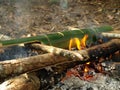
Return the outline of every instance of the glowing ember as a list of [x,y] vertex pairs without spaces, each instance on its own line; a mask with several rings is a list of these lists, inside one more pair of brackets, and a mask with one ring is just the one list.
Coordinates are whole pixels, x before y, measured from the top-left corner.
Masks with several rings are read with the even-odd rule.
[[69,77],[74,76],[80,78],[82,80],[90,81],[91,80],[95,80],[96,78],[96,72],[94,67],[92,63],[90,63],[88,64],[78,65],[73,68],[72,68],[66,72],[66,76],[62,79],[62,82],[68,78],[71,78]]
[[89,71],[89,69],[86,65],[84,71],[85,73]]
[[66,72],[66,76],[61,80],[61,82],[74,75],[75,76],[80,78],[80,74],[79,73],[76,69],[73,68],[71,69]]
[[74,47],[78,49],[79,50],[84,49],[86,46],[86,41],[88,37],[88,35],[85,35],[81,40],[78,38],[74,38],[70,39],[69,46],[69,50],[70,50]]
[[85,63],[88,65],[91,63],[89,62]]

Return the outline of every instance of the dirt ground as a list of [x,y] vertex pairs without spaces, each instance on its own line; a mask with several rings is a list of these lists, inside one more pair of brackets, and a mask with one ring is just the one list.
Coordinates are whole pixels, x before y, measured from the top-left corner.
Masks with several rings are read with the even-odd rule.
[[65,30],[69,30],[73,28],[92,28],[98,26],[106,25],[110,25],[114,27],[116,29],[120,30],[120,0],[68,0],[68,4],[66,8],[63,9],[60,5],[59,2],[53,3],[50,2],[50,0],[0,0],[0,33],[10,36],[13,38],[19,38],[23,36],[27,36],[29,34],[37,34],[53,32],[61,31]]

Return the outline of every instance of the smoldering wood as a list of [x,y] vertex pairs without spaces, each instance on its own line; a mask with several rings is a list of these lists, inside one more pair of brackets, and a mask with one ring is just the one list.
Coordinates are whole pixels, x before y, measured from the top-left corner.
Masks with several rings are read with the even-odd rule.
[[38,77],[37,77],[35,73],[26,73],[21,75],[8,79],[10,80],[7,80],[1,84],[0,85],[0,90],[39,90],[40,86],[40,82]]
[[94,60],[99,58],[102,57],[108,57],[113,54],[117,51],[120,51],[120,39],[113,39],[108,42],[98,45],[96,45],[85,50],[83,50],[83,52],[85,52],[86,53],[82,53],[82,50],[81,52],[80,50],[79,53],[85,58],[86,56],[88,60],[93,59],[94,59]]
[[[23,73],[35,71],[43,68],[48,66],[52,66],[65,63],[74,62],[79,62],[77,61],[82,62],[80,61],[85,62],[86,60],[95,59],[101,57],[105,57],[110,55],[111,54],[112,54],[117,51],[120,50],[120,39],[114,39],[106,43],[99,45],[94,46],[84,50],[78,51],[71,51],[58,48],[52,46],[48,46],[40,44],[35,44],[33,45],[37,45],[37,49],[41,49],[48,52],[52,52],[50,53],[29,57],[17,59],[6,61],[1,61],[0,64],[0,78],[4,78],[12,75],[18,75]],[[82,56],[83,58],[80,57]],[[70,55],[71,54],[73,55]]]

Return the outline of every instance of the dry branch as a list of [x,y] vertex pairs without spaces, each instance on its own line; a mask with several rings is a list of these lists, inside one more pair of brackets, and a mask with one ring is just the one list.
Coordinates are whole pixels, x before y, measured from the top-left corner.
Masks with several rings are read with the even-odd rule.
[[[43,45],[37,44],[35,45],[40,46],[36,48],[38,49],[45,48],[42,50],[47,51],[48,49],[48,52],[53,52],[51,53],[50,53],[42,55],[35,56],[24,58],[19,59],[15,60],[17,59],[6,61],[1,61],[0,64],[0,78],[5,77],[7,77],[13,74],[20,74],[33,71],[49,66],[52,66],[58,64],[64,63],[68,62],[67,63],[71,62],[82,61],[80,60],[85,61],[91,59],[95,59],[100,57],[107,56],[114,53],[115,52],[119,50],[120,50],[120,39],[116,39],[112,40],[106,43],[99,45],[97,45],[88,49],[79,51],[71,51],[58,48],[50,46]],[[83,58],[80,57],[82,56]]]

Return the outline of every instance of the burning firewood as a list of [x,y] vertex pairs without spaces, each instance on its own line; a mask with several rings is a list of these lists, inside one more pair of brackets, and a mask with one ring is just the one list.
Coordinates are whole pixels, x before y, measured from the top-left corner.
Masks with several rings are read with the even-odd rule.
[[34,71],[45,67],[48,66],[53,66],[53,65],[67,62],[84,61],[92,59],[97,59],[95,58],[110,56],[108,55],[112,54],[117,51],[120,50],[120,40],[118,39],[114,39],[106,43],[99,45],[94,46],[84,50],[78,51],[71,51],[58,48],[52,46],[48,46],[40,44],[33,44],[31,45],[38,49],[42,49],[44,51],[50,52],[50,53],[42,55],[35,56],[31,57],[16,59],[7,61],[1,61],[0,64],[1,69],[0,70],[0,77],[3,78],[1,77],[6,77],[13,74],[19,74],[27,72],[30,72],[34,70]]
[[[32,72],[43,68],[48,66],[52,66],[65,63],[71,63],[71,62],[73,63],[77,61],[77,62],[81,62],[81,61],[83,62],[87,60],[99,58],[103,56],[105,57],[111,55],[109,54],[113,54],[115,52],[120,50],[120,46],[119,48],[120,43],[120,39],[114,39],[106,43],[99,45],[94,46],[84,50],[76,51],[71,51],[63,49],[58,48],[51,46],[44,45],[40,44],[35,44],[37,43],[32,44],[31,46],[37,49],[40,49],[47,52],[51,52],[43,55],[34,56],[25,58],[17,59],[6,61],[1,61],[0,64],[1,69],[0,70],[0,77],[1,79],[12,75],[17,75],[28,72]],[[84,71],[87,72],[87,70]]]
[[[83,56],[84,62],[85,60],[100,60],[98,58],[100,58],[100,57],[106,57],[106,56],[110,56],[110,54],[111,54],[117,51],[120,50],[118,42],[120,43],[119,41],[119,39],[114,39],[109,42],[100,45],[96,45],[96,46],[83,50],[78,51],[79,54]],[[54,53],[55,55],[63,55],[73,59],[73,57],[76,57],[74,55],[70,55],[74,53],[71,53],[71,51],[66,51],[65,49],[63,52],[62,50],[59,50],[53,47],[50,48],[44,45],[43,46],[38,44],[32,44],[33,47],[35,47],[36,49],[40,49],[44,51],[51,52]],[[85,67],[81,67],[84,68],[83,71],[84,72],[84,77],[83,78],[86,80],[94,76],[93,75],[87,73],[89,73],[89,70],[91,72],[91,70],[94,71],[94,70],[92,70],[93,67],[94,67],[94,69],[96,69],[97,70],[97,72],[102,72],[102,68],[100,63],[98,65],[94,64],[95,62],[92,62],[92,64],[89,62],[84,65]],[[74,74],[76,76],[80,78],[82,78],[79,76],[79,74],[76,74],[76,73],[80,73],[76,71],[76,69],[73,70],[71,71],[69,71],[67,72],[68,74],[67,74],[67,77],[68,77]],[[117,42],[117,43],[114,43],[114,42]],[[82,59],[79,59],[79,60],[82,60]],[[90,68],[92,69],[90,70]],[[73,56],[73,57],[70,56]],[[77,47],[77,45],[76,46]],[[56,53],[56,52],[58,52]],[[65,53],[63,54],[63,53]],[[66,54],[66,53],[68,53]],[[76,60],[78,60],[76,59]],[[92,66],[92,68],[91,67]],[[77,40],[78,41],[78,40]],[[118,42],[117,42],[118,41]],[[76,43],[76,42],[75,42]],[[80,43],[80,42],[79,42]],[[71,44],[71,43],[70,43]],[[78,48],[79,49],[79,48]],[[61,53],[62,53],[62,54]],[[99,62],[99,61],[98,61]],[[80,70],[81,71],[81,70]],[[74,72],[75,71],[75,72]],[[86,74],[85,74],[86,73]]]

